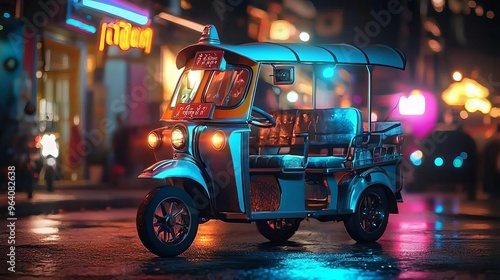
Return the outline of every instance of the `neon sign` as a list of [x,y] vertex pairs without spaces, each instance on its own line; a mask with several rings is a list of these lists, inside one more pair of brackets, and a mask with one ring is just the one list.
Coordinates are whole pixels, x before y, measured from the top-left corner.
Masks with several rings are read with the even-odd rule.
[[118,21],[115,23],[102,23],[100,28],[99,45],[99,51],[104,51],[105,45],[112,46],[118,46],[120,49],[125,51],[131,48],[136,48],[143,49],[144,53],[148,54],[151,52],[153,35],[153,30],[149,27],[145,28],[137,27],[133,27],[130,23],[123,21]]
[[149,20],[149,11],[145,10],[124,1],[116,0],[81,0],[81,5],[85,7],[109,14],[113,16],[119,17],[138,24],[143,25],[147,24]]

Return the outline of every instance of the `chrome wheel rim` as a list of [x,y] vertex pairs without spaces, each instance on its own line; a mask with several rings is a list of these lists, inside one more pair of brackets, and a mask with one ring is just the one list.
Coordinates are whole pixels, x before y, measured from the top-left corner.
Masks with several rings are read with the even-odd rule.
[[155,210],[153,220],[154,232],[159,241],[168,245],[174,245],[182,242],[187,237],[190,230],[191,214],[188,207],[180,200],[176,198],[167,198],[158,204]]
[[384,206],[381,199],[379,195],[372,193],[370,193],[362,199],[359,207],[360,223],[361,227],[365,232],[370,233],[374,232],[380,228],[384,220],[386,215]]

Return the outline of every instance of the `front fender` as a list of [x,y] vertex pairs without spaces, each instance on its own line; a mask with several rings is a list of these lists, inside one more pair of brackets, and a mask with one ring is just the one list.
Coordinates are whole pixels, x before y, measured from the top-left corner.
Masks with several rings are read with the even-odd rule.
[[209,193],[208,187],[201,170],[194,162],[188,160],[182,159],[170,159],[157,162],[144,170],[137,178],[161,179],[176,178],[181,178],[190,179],[196,182],[201,185],[208,195]]
[[340,213],[354,213],[356,205],[362,192],[369,187],[377,185],[383,187],[384,191],[388,194],[389,206],[392,213],[397,212],[397,207],[395,204],[395,196],[394,198],[395,189],[393,185],[389,176],[384,169],[376,167],[367,170],[359,174],[354,176],[349,185],[346,189],[346,193],[342,196],[346,198],[346,199],[340,202],[339,209]]

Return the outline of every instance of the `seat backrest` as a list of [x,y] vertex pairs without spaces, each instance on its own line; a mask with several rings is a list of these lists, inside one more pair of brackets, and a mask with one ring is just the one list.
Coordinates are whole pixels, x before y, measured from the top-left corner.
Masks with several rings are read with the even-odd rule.
[[269,113],[274,117],[276,121],[276,126],[269,128],[260,128],[259,133],[259,147],[282,147],[291,145],[291,141],[293,134],[293,130],[296,120],[298,110],[294,109],[290,109],[288,110],[281,110]]
[[357,108],[330,108],[332,109],[299,110],[293,133],[309,133],[310,146],[342,148],[348,147],[353,137],[363,132],[363,127],[361,113]]

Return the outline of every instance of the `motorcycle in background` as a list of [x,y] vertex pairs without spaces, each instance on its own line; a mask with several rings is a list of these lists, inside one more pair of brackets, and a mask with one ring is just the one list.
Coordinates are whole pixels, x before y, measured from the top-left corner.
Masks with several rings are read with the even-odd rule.
[[42,165],[40,169],[40,176],[44,175],[43,176],[46,183],[47,191],[52,192],[53,188],[54,180],[57,180],[58,174],[57,159],[59,155],[59,146],[57,140],[56,134],[44,134],[39,141],[41,152],[41,161]]

